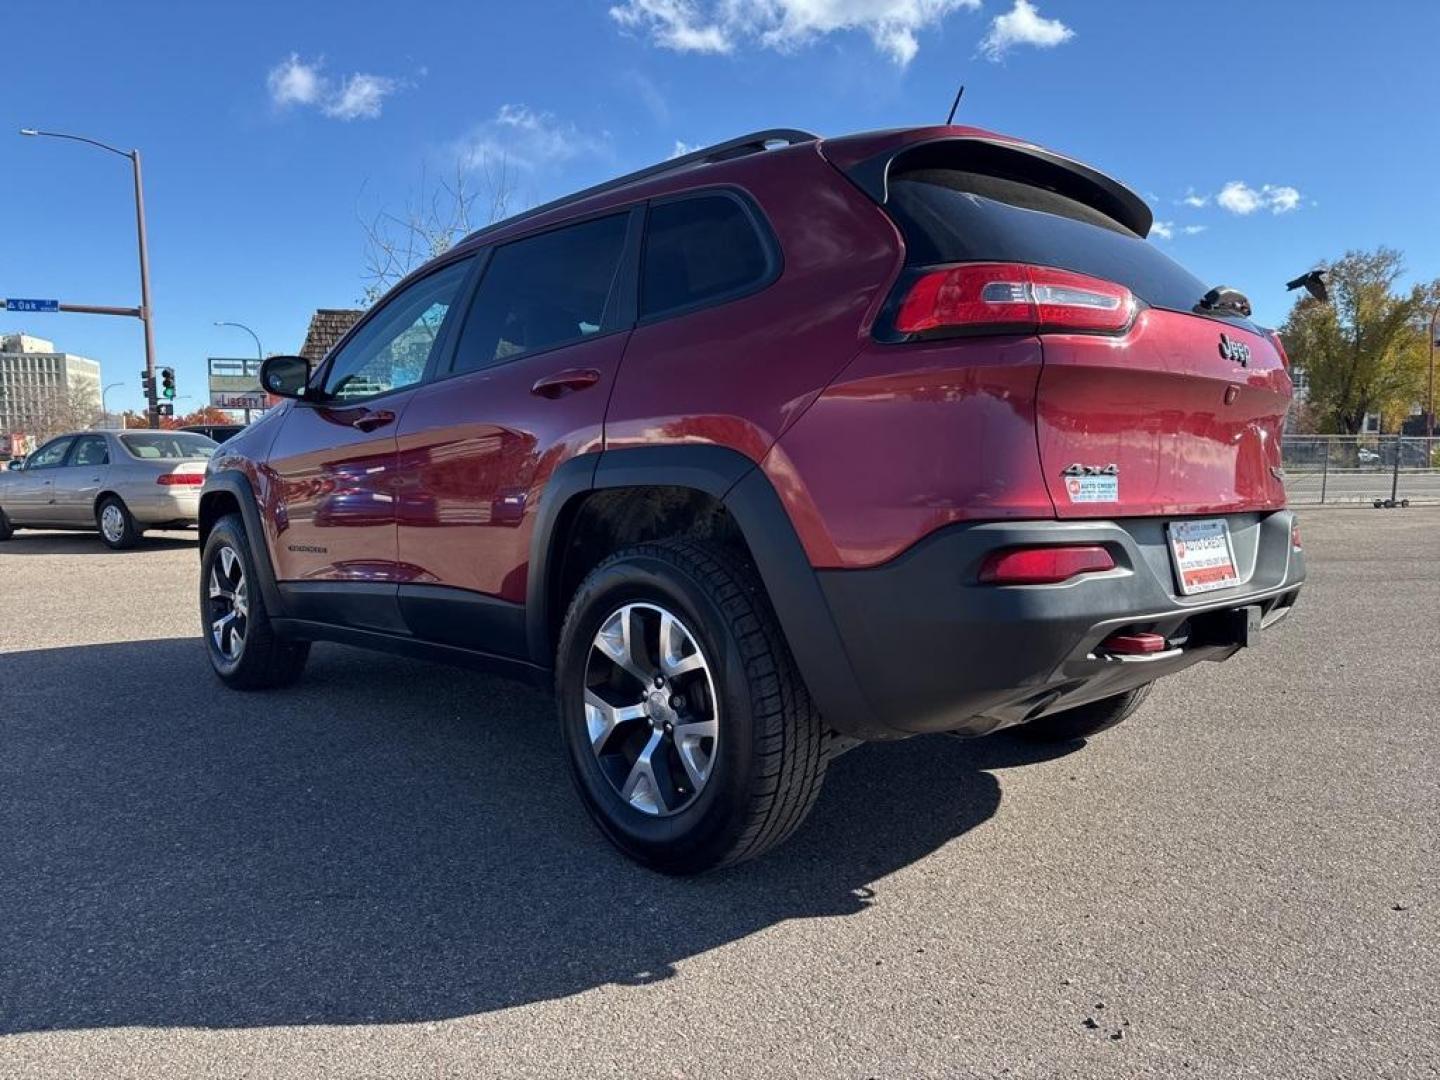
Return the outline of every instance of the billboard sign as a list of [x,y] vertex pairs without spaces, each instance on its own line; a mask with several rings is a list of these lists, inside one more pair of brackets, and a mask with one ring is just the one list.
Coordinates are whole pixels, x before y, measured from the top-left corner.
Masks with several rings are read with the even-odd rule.
[[212,390],[210,396],[211,405],[221,409],[242,410],[263,410],[269,407],[268,397],[264,392],[242,393]]

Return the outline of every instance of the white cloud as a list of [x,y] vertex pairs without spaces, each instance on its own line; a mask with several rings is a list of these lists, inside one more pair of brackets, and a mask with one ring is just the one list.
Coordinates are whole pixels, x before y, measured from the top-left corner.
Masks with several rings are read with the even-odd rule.
[[1182,231],[1186,235],[1197,235],[1207,230],[1208,226],[1202,224],[1198,225],[1190,225],[1184,226]]
[[1231,181],[1225,185],[1215,198],[1218,205],[1234,214],[1245,216],[1262,209],[1269,209],[1272,214],[1282,214],[1297,210],[1302,199],[1301,193],[1293,186],[1265,184],[1257,190],[1240,181]]
[[981,51],[992,61],[1000,61],[1011,48],[1020,45],[1028,45],[1040,48],[1052,48],[1070,40],[1075,32],[1057,19],[1042,17],[1031,0],[1015,0],[1012,10],[993,19],[990,30],[980,44]]
[[672,159],[677,158],[700,149],[703,144],[689,144],[680,140],[675,140],[672,152],[669,157]]
[[1185,205],[1194,208],[1202,208],[1208,205],[1210,197],[1206,194],[1198,193],[1192,187],[1187,189],[1186,195],[1179,200],[1179,204]]
[[320,73],[321,60],[309,65],[302,61],[296,53],[291,53],[289,57],[270,71],[267,77],[267,84],[272,101],[278,107],[286,107],[290,105],[312,105],[320,101],[324,80]]
[[467,168],[482,168],[498,161],[516,169],[531,171],[561,164],[574,159],[604,152],[608,145],[607,138],[580,131],[573,123],[561,122],[553,114],[535,110],[524,104],[503,104],[494,117],[477,126],[457,147],[460,163]]
[[397,81],[388,77],[357,73],[346,78],[335,95],[323,105],[322,109],[326,115],[345,120],[361,118],[373,119],[380,116],[384,99],[399,87]]
[[646,33],[657,46],[683,52],[729,53],[743,45],[752,44],[782,52],[792,51],[830,33],[853,31],[866,32],[876,49],[903,67],[918,53],[920,32],[933,28],[955,10],[979,10],[982,0],[622,0],[608,10],[613,19],[628,30]]
[[318,108],[324,115],[343,120],[374,119],[381,115],[384,100],[406,84],[401,80],[372,74],[356,73],[344,77],[337,82],[323,73],[323,57],[310,62],[303,61],[295,52],[267,74],[267,85],[273,105],[281,109],[297,106]]
[[1150,236],[1158,239],[1169,240],[1173,239],[1174,233],[1174,223],[1170,221],[1166,221],[1154,220],[1151,225]]

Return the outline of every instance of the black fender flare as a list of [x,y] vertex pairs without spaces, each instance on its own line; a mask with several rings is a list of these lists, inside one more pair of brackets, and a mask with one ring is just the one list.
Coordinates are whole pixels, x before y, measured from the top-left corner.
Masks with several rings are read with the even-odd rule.
[[783,632],[812,699],[828,725],[846,735],[873,739],[889,734],[875,724],[818,577],[772,484],[755,462],[737,451],[719,446],[694,444],[609,450],[573,457],[555,469],[542,494],[532,537],[526,600],[526,637],[532,663],[545,668],[553,668],[555,643],[552,639],[551,576],[557,573],[563,535],[576,508],[590,491],[619,488],[657,486],[691,488],[719,500],[734,518],[749,548]]
[[[238,505],[250,544],[250,552],[267,612],[273,618],[285,617],[284,605],[277,583],[262,516],[254,491],[246,474],[239,469],[226,469],[207,476],[200,498],[200,519],[204,521],[206,500],[221,492],[233,497]],[[202,524],[199,549],[202,559],[207,536]]]

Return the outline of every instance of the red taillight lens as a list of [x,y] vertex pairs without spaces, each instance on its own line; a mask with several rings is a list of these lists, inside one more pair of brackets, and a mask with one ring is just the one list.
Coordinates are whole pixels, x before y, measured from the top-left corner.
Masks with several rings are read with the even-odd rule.
[[944,329],[974,332],[1113,332],[1125,329],[1133,319],[1137,305],[1134,295],[1124,286],[1065,270],[1019,264],[962,264],[925,273],[911,286],[895,318],[896,329],[905,334]]
[[1299,524],[1297,519],[1292,520],[1291,538],[1292,548],[1297,551],[1302,550],[1301,536]]
[[1011,548],[991,553],[984,561],[978,574],[981,583],[1011,585],[1050,584],[1066,581],[1080,574],[1114,569],[1116,564],[1108,550],[1099,545],[1063,545],[1065,546]]
[[170,473],[157,476],[156,481],[160,485],[171,486],[181,485],[186,486],[201,486],[204,482],[204,474],[198,473]]

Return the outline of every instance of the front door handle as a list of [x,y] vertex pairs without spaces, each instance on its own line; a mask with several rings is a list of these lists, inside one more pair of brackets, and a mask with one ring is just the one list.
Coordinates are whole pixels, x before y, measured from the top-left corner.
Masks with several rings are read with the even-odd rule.
[[369,432],[389,424],[395,420],[395,414],[388,410],[378,410],[374,411],[368,411],[351,422],[351,426],[363,432]]
[[532,393],[551,399],[557,398],[569,392],[583,389],[593,385],[600,381],[602,373],[594,368],[563,370],[540,378],[532,385]]

